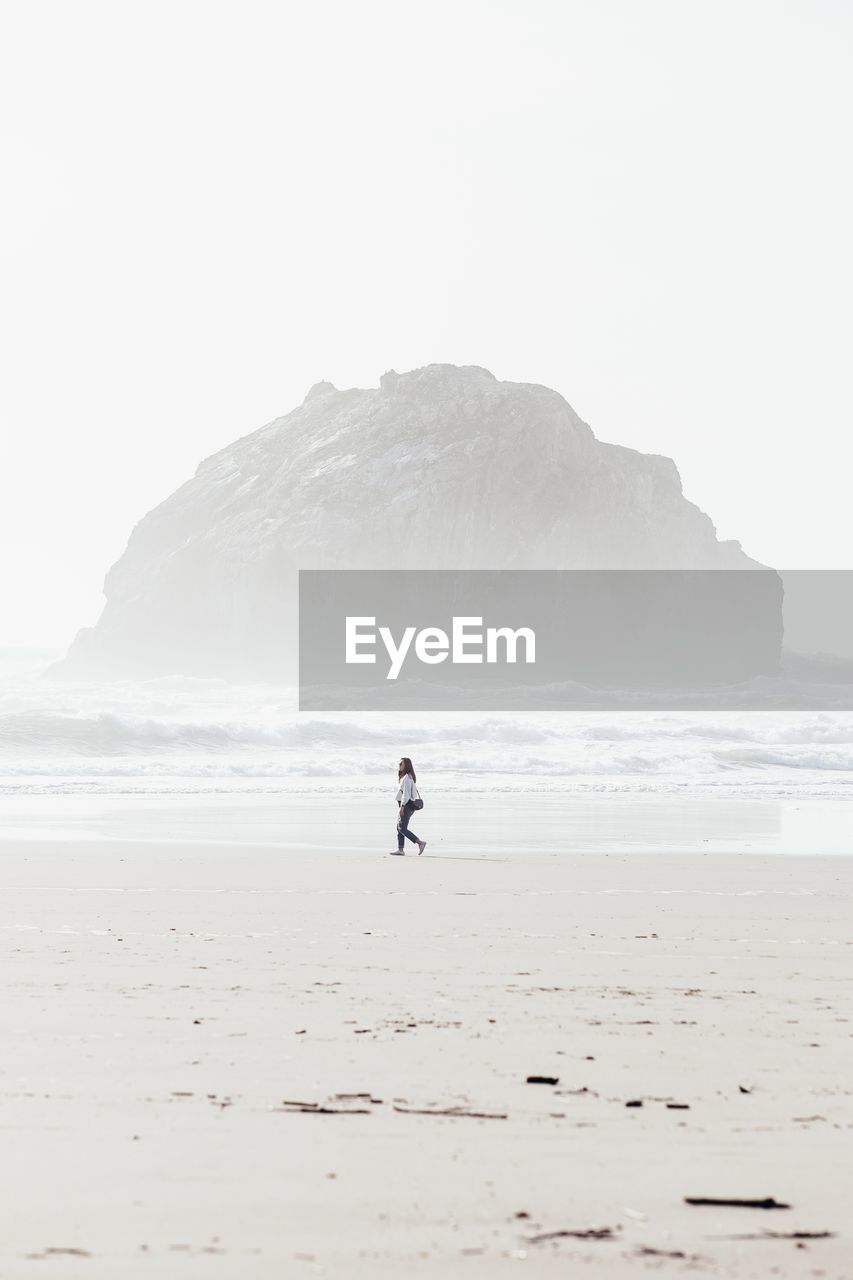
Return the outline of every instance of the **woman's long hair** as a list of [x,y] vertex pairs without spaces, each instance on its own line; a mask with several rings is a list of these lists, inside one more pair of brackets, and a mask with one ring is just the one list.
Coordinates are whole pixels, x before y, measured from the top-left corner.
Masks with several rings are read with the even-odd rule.
[[406,774],[410,775],[413,782],[416,782],[416,774],[411,759],[407,757],[402,757],[398,769],[398,782]]

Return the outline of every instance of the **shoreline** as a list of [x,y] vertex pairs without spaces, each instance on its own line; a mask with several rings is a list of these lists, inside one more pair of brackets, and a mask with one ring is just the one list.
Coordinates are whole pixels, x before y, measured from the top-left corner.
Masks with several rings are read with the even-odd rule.
[[[574,854],[772,854],[785,857],[825,855],[836,857],[853,855],[853,810],[848,799],[724,797],[696,798],[647,795],[498,794],[478,792],[448,795],[437,790],[425,794],[426,806],[412,825],[428,842],[427,856],[530,858],[541,852],[566,856]],[[75,845],[130,841],[136,844],[308,851],[322,858],[344,852],[357,859],[385,854],[395,843],[396,808],[390,795],[279,794],[273,795],[0,796],[0,846],[55,841]]]

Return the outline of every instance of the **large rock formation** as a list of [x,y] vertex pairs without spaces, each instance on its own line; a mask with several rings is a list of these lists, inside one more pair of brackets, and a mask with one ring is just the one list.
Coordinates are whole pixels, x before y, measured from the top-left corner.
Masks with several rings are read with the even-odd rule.
[[292,673],[296,571],[301,568],[743,568],[755,566],[736,542],[718,542],[712,521],[684,496],[674,461],[601,442],[558,393],[541,386],[498,381],[483,368],[434,365],[405,374],[385,373],[378,389],[339,391],[327,382],[313,386],[301,406],[203,461],[194,476],[135,526],[125,552],[105,578],[106,606],[96,627],[79,632],[58,674],[138,675],[171,672],[238,677],[270,677]]

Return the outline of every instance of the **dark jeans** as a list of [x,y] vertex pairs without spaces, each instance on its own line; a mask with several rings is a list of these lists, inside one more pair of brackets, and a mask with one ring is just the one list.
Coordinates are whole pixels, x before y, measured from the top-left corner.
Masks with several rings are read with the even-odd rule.
[[408,829],[408,823],[411,816],[414,811],[413,803],[410,801],[400,807],[400,814],[397,825],[398,849],[402,850],[404,847],[404,838],[407,838],[418,845],[420,842],[418,837]]

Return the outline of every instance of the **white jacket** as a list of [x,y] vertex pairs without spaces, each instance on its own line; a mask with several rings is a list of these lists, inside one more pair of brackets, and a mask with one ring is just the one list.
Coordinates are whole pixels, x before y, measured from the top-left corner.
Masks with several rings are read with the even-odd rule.
[[410,774],[405,774],[397,793],[396,799],[398,803],[403,804],[420,797]]

